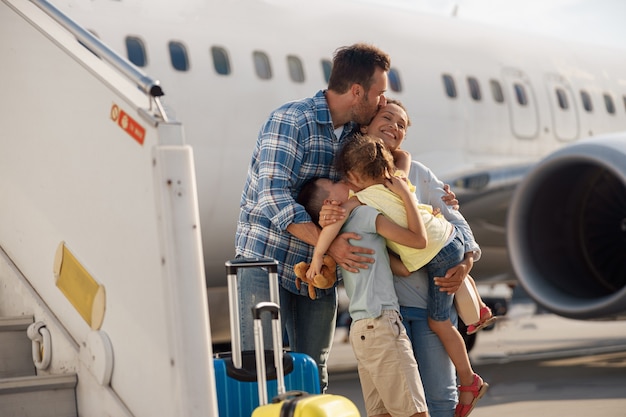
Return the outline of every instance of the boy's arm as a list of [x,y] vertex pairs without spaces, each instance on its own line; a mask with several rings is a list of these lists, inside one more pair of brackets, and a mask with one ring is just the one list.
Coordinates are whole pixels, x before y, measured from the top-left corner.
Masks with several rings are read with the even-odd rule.
[[394,276],[403,277],[408,277],[411,273],[401,260],[395,253],[389,252],[390,266]]

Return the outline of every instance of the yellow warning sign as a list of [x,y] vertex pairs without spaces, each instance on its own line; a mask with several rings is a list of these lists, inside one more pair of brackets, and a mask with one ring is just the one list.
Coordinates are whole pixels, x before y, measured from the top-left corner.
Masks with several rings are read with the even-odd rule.
[[88,324],[92,329],[97,330],[101,327],[104,317],[106,302],[105,288],[92,277],[65,245],[65,242],[61,242],[58,246],[54,262],[54,274],[56,281],[56,285]]

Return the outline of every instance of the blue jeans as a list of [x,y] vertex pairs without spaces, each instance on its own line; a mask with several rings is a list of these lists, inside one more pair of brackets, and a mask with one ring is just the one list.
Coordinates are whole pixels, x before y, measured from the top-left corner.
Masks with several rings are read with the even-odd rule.
[[439,321],[447,321],[450,317],[450,313],[453,303],[453,296],[439,290],[439,286],[435,285],[434,281],[434,277],[443,277],[449,269],[463,261],[465,255],[464,242],[463,238],[460,232],[455,227],[455,237],[450,243],[440,250],[438,254],[427,264],[428,278],[428,303],[427,305],[429,317],[434,320]]
[[[290,347],[292,351],[306,354],[312,357],[317,363],[320,375],[321,393],[325,392],[328,382],[327,361],[332,344],[334,333],[337,309],[337,292],[312,300],[307,296],[292,293],[279,286],[279,291],[282,325],[286,329]],[[242,350],[254,350],[254,329],[251,308],[259,302],[270,300],[268,274],[266,270],[259,268],[243,268],[238,270],[239,292],[239,307]],[[263,317],[264,347],[268,348],[272,346],[270,317]]]
[[[438,336],[431,330],[428,324],[428,314],[426,309],[411,307],[399,307],[403,322],[412,345],[414,354],[417,362],[422,383],[425,392],[426,400],[430,417],[453,417],[457,400],[456,373],[454,366]],[[453,307],[450,316],[452,322],[456,324],[457,320],[456,312]]]

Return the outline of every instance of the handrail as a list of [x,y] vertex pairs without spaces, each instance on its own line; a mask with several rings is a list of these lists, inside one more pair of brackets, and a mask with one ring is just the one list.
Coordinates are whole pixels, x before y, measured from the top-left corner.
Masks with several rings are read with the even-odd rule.
[[109,63],[136,84],[145,93],[149,95],[154,102],[163,120],[167,122],[167,116],[161,103],[159,98],[164,95],[163,91],[158,80],[154,80],[147,75],[130,62],[121,56],[76,22],[56,7],[46,0],[29,0],[41,9],[70,32],[86,47],[97,56]]
[[50,333],[43,322],[34,322],[27,329],[27,335],[32,342],[32,355],[34,364],[37,369],[44,370],[49,367],[51,359],[51,337]]

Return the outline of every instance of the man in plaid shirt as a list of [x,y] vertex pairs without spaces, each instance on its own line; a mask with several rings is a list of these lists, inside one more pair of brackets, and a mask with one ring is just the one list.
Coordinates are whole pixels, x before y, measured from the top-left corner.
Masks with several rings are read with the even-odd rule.
[[[241,209],[236,232],[236,256],[247,258],[272,258],[278,261],[281,315],[292,351],[309,354],[319,366],[322,393],[326,390],[328,379],[326,364],[334,333],[337,304],[336,288],[316,291],[317,299],[311,301],[305,284],[299,291],[296,287],[293,266],[301,261],[309,262],[320,231],[306,212],[295,200],[303,185],[310,179],[323,177],[338,181],[339,177],[333,166],[334,155],[355,123],[367,125],[380,108],[386,104],[385,94],[390,61],[388,55],[376,47],[366,44],[356,44],[335,50],[328,89],[320,91],[313,97],[287,103],[275,110],[262,127],[253,153],[240,203]],[[245,351],[254,349],[253,325],[251,307],[261,301],[269,300],[269,289],[266,270],[245,268],[239,270],[240,319],[242,347]],[[328,252],[341,267],[357,272],[357,268],[367,268],[372,251],[351,245],[347,239],[359,239],[359,235],[348,233],[337,237]],[[266,324],[265,345],[271,346],[269,332],[270,326]]]

